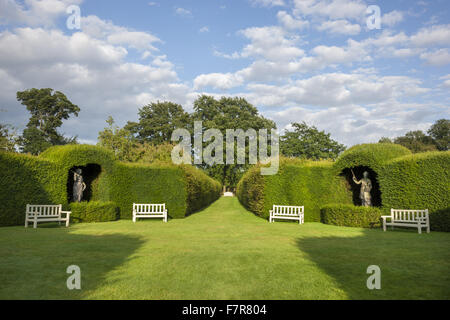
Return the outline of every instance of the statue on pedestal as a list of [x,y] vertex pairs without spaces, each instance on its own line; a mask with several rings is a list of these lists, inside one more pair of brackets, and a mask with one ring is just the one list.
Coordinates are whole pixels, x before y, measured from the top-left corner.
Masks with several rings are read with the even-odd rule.
[[371,195],[370,193],[372,189],[372,183],[370,179],[369,178],[369,174],[366,170],[363,174],[363,178],[361,180],[357,180],[353,171],[352,169],[353,179],[354,183],[361,185],[360,194],[360,198],[363,206],[367,207],[371,207],[372,206]]
[[73,201],[76,202],[81,202],[83,197],[83,193],[86,188],[86,185],[83,180],[82,174],[82,170],[78,168],[74,172],[74,176],[73,195]]

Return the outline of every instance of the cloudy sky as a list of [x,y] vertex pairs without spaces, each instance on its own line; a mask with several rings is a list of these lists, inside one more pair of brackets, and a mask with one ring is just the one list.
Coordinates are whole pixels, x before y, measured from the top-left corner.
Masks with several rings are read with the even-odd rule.
[[[61,130],[68,135],[78,135],[80,142],[94,143],[108,116],[113,116],[120,125],[137,118],[137,109],[152,101],[169,100],[182,104],[187,111],[192,110],[192,103],[201,94],[246,97],[263,115],[276,121],[279,129],[289,128],[289,123],[305,121],[331,133],[333,138],[349,146],[360,142],[376,142],[382,136],[394,137],[412,130],[426,130],[437,119],[450,117],[450,0],[378,0],[175,0],[134,1],[116,0],[0,0],[0,121],[23,129],[29,116],[15,98],[17,91],[33,88],[49,87],[63,92],[82,109],[79,117],[68,120]],[[79,6],[81,13],[80,29],[69,29],[67,8],[74,5]],[[381,13],[380,29],[374,28],[373,11],[367,12],[370,5],[378,6]]]

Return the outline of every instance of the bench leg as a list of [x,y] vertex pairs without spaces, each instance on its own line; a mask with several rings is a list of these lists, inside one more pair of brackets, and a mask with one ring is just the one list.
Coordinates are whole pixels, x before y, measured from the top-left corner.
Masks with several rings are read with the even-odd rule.
[[427,227],[427,233],[430,233],[430,226],[428,222]]
[[69,226],[70,221],[68,217],[66,220],[66,228],[69,227]]
[[37,218],[34,219],[33,228],[35,228],[36,230],[37,226]]
[[421,228],[422,230],[422,226],[419,222],[418,227],[418,233],[421,234],[422,232]]
[[136,218],[134,214],[133,216],[133,220],[132,218],[133,223],[136,223]]
[[28,228],[28,220],[26,217],[25,222],[25,228]]
[[383,229],[384,233],[386,230],[386,221],[387,220],[383,219]]

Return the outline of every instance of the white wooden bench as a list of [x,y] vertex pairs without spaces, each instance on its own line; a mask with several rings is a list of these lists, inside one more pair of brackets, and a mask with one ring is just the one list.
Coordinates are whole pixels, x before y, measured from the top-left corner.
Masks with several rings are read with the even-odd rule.
[[[65,222],[67,228],[69,225],[71,211],[62,211],[62,205],[33,205],[27,204],[26,208],[25,227],[27,228],[29,222],[32,222],[34,228],[37,228],[37,223],[44,222],[59,222],[60,225],[62,221]],[[65,214],[65,217],[62,217],[62,214]]]
[[138,218],[163,218],[164,222],[167,222],[167,209],[165,208],[165,204],[138,204],[134,203],[133,206],[133,222],[136,222],[137,217]]
[[390,226],[394,229],[394,226],[407,227],[413,227],[418,229],[418,233],[421,234],[422,232],[422,228],[427,228],[427,233],[431,232],[430,231],[430,226],[428,209],[424,210],[413,210],[395,209],[391,209],[391,215],[387,216],[382,216],[383,222],[383,230],[386,231],[386,226]]
[[277,205],[273,205],[273,209],[269,211],[270,213],[269,221],[272,222],[276,219],[279,219],[298,220],[300,225],[304,223],[304,206],[291,206]]

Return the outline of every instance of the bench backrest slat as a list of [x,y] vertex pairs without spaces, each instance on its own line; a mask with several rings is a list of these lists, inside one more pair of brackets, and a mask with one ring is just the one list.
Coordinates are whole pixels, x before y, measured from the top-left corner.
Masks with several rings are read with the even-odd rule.
[[391,216],[394,221],[399,221],[412,222],[425,219],[428,217],[428,209],[424,210],[413,210],[395,209],[391,209]]
[[28,215],[42,217],[59,217],[61,214],[62,209],[62,205],[30,205],[28,204],[26,208],[26,214]]
[[152,214],[163,213],[165,210],[165,204],[133,204],[133,211],[139,214]]
[[296,216],[301,215],[299,214],[303,213],[304,207],[298,206],[288,206],[278,205],[274,205],[273,208],[273,213],[277,215]]

